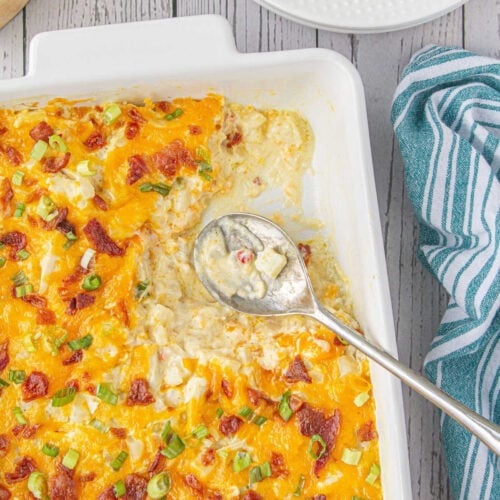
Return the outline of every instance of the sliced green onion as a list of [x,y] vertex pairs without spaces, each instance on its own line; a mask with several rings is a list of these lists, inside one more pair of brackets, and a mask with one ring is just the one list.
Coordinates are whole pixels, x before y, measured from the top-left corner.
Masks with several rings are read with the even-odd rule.
[[73,387],[65,387],[55,392],[52,398],[52,407],[59,407],[64,406],[72,402],[74,400],[77,390]]
[[217,418],[221,418],[224,412],[223,412],[222,408],[217,408],[216,413]]
[[8,382],[1,378],[0,379],[0,387],[8,387],[11,385]]
[[102,433],[106,433],[109,431],[109,427],[105,425],[102,421],[96,418],[93,418],[90,422],[89,424],[97,430],[101,432]]
[[128,453],[122,450],[114,459],[110,464],[113,469],[113,470],[118,471],[120,470],[128,456]]
[[65,153],[68,151],[68,147],[60,136],[56,134],[54,134],[49,137],[49,143],[50,147],[57,150],[61,153]]
[[363,392],[363,393],[358,394],[353,401],[355,405],[355,406],[360,407],[364,405],[369,399],[370,397],[368,393],[367,392]]
[[359,462],[361,458],[362,452],[358,450],[349,448],[345,448],[343,451],[341,459],[345,464],[350,465],[358,465]]
[[167,443],[167,447],[161,450],[161,454],[162,454],[168,458],[171,459],[175,458],[183,452],[185,448],[185,444],[181,438],[175,433],[173,433],[168,436],[166,441]]
[[21,170],[16,170],[12,176],[12,184],[17,186],[21,186],[23,182],[24,174],[25,176],[24,172],[20,171]]
[[304,487],[305,483],[305,476],[303,475],[301,475],[299,479],[299,481],[295,490],[292,496],[299,497],[302,495],[302,491]]
[[82,289],[83,289],[87,291],[93,291],[99,288],[102,282],[101,277],[96,274],[92,274],[85,277],[81,285]]
[[118,395],[112,391],[109,384],[105,383],[101,383],[97,385],[96,394],[98,398],[109,404],[116,405],[118,401]]
[[254,424],[258,426],[260,426],[264,424],[267,420],[266,416],[258,415],[253,421]]
[[61,337],[55,339],[54,342],[56,349],[59,349],[66,341],[68,334],[66,331]]
[[370,467],[370,470],[368,475],[365,479],[366,482],[372,485],[373,485],[380,475],[380,468],[378,464],[373,463]]
[[31,151],[30,156],[33,159],[39,161],[43,158],[48,148],[48,144],[45,142],[40,140],[36,142]]
[[88,334],[83,337],[68,342],[68,347],[73,351],[79,350],[82,349],[87,349],[91,346],[93,341],[93,336],[90,334]]
[[25,260],[29,258],[30,254],[29,252],[24,249],[20,249],[16,254],[16,258],[19,260]]
[[83,176],[90,177],[90,176],[94,176],[97,172],[97,171],[90,168],[90,161],[88,160],[82,160],[77,164],[76,169],[77,173]]
[[225,458],[224,459],[228,457],[228,453],[227,450],[223,449],[219,449],[218,451],[217,449],[217,454],[223,458]]
[[5,265],[6,261],[6,258],[2,257],[0,257],[0,268],[1,268]]
[[269,477],[271,477],[272,473],[272,469],[269,461],[268,461],[266,462],[265,462],[259,466],[261,473],[261,475],[263,479]]
[[118,480],[113,486],[113,491],[116,498],[120,498],[126,494],[126,488],[125,484],[122,480]]
[[11,277],[12,282],[13,280],[14,285],[19,286],[24,284],[27,282],[27,278],[23,270],[20,270]]
[[35,471],[30,474],[27,485],[28,489],[36,499],[41,499],[45,500],[49,498],[48,493],[48,485],[46,475],[39,471]]
[[14,213],[14,217],[19,218],[24,214],[26,207],[27,206],[23,203],[20,202],[16,204],[16,208]]
[[165,118],[166,120],[170,121],[177,118],[183,114],[183,110],[181,108],[177,108],[171,113],[166,115]]
[[241,416],[247,420],[250,420],[252,417],[254,413],[254,411],[250,408],[247,406],[245,406],[240,409],[239,414]]
[[103,111],[103,115],[102,116],[103,120],[106,125],[110,125],[115,122],[117,118],[121,115],[122,112],[120,107],[116,104],[111,104]]
[[284,421],[288,421],[293,416],[293,412],[291,408],[289,403],[291,395],[291,391],[286,391],[282,396],[279,405],[279,414]]
[[26,377],[26,373],[25,370],[14,370],[10,369],[9,372],[9,381],[13,382],[15,384],[19,384],[23,383]]
[[18,286],[15,287],[15,295],[17,298],[21,298],[32,293],[33,293],[34,289],[32,284],[28,283],[27,284]]
[[40,199],[37,207],[36,212],[43,220],[49,222],[55,218],[58,214],[58,210],[55,204],[49,196],[43,195]]
[[13,413],[15,417],[17,422],[21,425],[25,425],[27,424],[27,420],[26,419],[21,408],[20,407],[17,407],[13,408]]
[[192,433],[192,435],[196,438],[200,440],[208,436],[209,432],[207,428],[204,424],[201,424],[195,428]]
[[156,192],[164,196],[168,195],[171,189],[171,187],[163,183],[151,184],[153,183],[144,183],[139,188],[141,192],[152,192],[150,191]]
[[45,443],[43,446],[41,452],[50,457],[55,458],[59,453],[59,447],[55,446],[50,443]]
[[170,476],[168,472],[162,472],[157,474],[150,479],[147,486],[147,492],[150,498],[155,499],[160,499],[164,497],[170,491],[171,485],[171,480]]
[[251,469],[249,474],[249,478],[250,484],[251,484],[262,481],[263,478],[261,472],[259,465]]
[[170,421],[167,421],[165,424],[163,429],[161,433],[161,438],[163,441],[167,441],[168,437],[171,435],[172,431],[172,427]]
[[27,334],[23,339],[23,343],[28,353],[29,352],[36,352],[36,347],[33,342],[32,336],[29,334]]
[[71,470],[75,468],[80,456],[79,452],[72,448],[70,448],[65,455],[62,460],[62,465]]
[[251,457],[249,453],[239,451],[235,456],[233,460],[233,468],[234,472],[238,473],[244,470],[249,467],[252,461]]
[[94,256],[95,256],[96,252],[93,248],[89,248],[87,249],[86,249],[80,261],[80,266],[84,268],[85,269],[89,269],[89,265]]
[[68,240],[75,241],[78,239],[76,235],[75,235],[73,231],[68,231],[70,232],[65,233],[65,236]]
[[200,158],[207,163],[210,163],[210,159],[209,154],[205,149],[201,147],[197,147],[195,150],[196,157],[199,158]]
[[149,281],[141,281],[136,285],[135,298],[139,300],[143,298],[147,295],[146,292],[149,286]]
[[[318,434],[314,434],[311,438],[309,445],[308,451],[310,455],[314,460],[318,460],[319,459],[323,456],[326,451],[326,444],[323,438]],[[316,443],[317,442],[320,444],[321,448],[319,453],[317,454],[314,449],[314,443]]]
[[212,178],[209,174],[209,172],[212,172],[212,166],[209,164],[205,162],[201,161],[202,162],[198,162],[198,169],[197,171],[198,175],[205,179],[206,180],[211,182]]

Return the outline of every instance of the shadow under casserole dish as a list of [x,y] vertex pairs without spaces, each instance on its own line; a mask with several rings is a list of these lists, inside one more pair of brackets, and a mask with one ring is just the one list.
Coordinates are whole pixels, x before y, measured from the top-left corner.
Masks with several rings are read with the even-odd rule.
[[[192,246],[207,208],[215,214],[245,209],[247,199],[255,199],[272,189],[281,188],[284,206],[291,207],[294,219],[306,224],[300,210],[301,179],[312,158],[313,139],[308,123],[295,112],[257,109],[224,102],[221,96],[209,95],[203,99],[177,99],[171,102],[107,103],[97,107],[56,99],[44,107],[0,111],[0,498],[27,498],[29,490],[36,498],[160,498],[257,499],[261,498],[374,499],[382,498],[375,415],[367,360],[320,325],[302,317],[263,318],[241,315],[214,302],[198,282],[191,263]],[[324,239],[316,237],[299,245],[319,298],[343,320],[356,328],[345,283]],[[274,219],[286,224],[279,214]]]

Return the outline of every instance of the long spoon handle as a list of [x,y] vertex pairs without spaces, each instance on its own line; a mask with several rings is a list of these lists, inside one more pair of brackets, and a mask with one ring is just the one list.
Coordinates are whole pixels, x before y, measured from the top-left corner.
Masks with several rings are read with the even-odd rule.
[[500,427],[473,411],[438,388],[420,374],[407,367],[382,349],[375,346],[364,337],[344,324],[321,305],[317,301],[315,312],[310,315],[343,338],[352,345],[397,377],[408,386],[439,408],[473,434],[495,453],[500,456]]

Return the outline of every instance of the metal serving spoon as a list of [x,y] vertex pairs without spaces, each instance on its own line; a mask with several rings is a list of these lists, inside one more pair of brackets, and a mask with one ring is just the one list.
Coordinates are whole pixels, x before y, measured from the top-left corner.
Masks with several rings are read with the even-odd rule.
[[[200,233],[195,243],[194,252],[194,265],[199,278],[211,295],[220,302],[239,312],[263,316],[302,314],[314,318],[383,367],[459,423],[477,437],[499,456],[500,453],[500,427],[474,412],[439,389],[421,375],[407,367],[382,349],[377,347],[357,332],[344,324],[321,304],[315,296],[305,265],[296,246],[289,236],[277,225],[269,220],[260,216],[244,213],[236,213],[223,216],[210,222]],[[209,277],[206,264],[202,258],[202,249],[208,237],[221,230],[225,237],[225,243],[230,251],[249,245],[249,238],[237,231],[227,235],[229,224],[241,224],[262,242],[263,248],[272,247],[287,258],[287,263],[275,280],[267,280],[267,292],[263,298],[245,299],[236,294],[229,297],[223,293],[215,281]]]

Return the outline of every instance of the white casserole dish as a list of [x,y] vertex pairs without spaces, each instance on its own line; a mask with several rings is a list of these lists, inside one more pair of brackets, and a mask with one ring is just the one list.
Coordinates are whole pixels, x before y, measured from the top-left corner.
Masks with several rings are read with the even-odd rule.
[[[395,356],[397,352],[371,159],[363,89],[358,73],[348,60],[336,53],[322,48],[273,53],[243,54],[236,51],[230,26],[226,20],[217,16],[193,17],[79,29],[39,34],[31,43],[29,72],[24,78],[0,81],[0,107],[16,107],[36,102],[43,103],[52,97],[90,98],[96,101],[117,99],[142,101],[144,97],[163,99],[179,96],[202,96],[209,92],[217,92],[234,101],[259,107],[274,107],[298,110],[309,120],[315,135],[314,171],[304,178],[303,208],[306,214],[324,221],[323,233],[331,240],[336,258],[348,279],[356,316],[366,335]],[[377,404],[377,426],[379,431],[383,490],[387,500],[411,500],[411,492],[404,415],[400,383],[384,370],[371,363],[374,394]],[[258,209],[264,215],[272,215],[279,206],[279,200],[271,199],[268,205]]]

